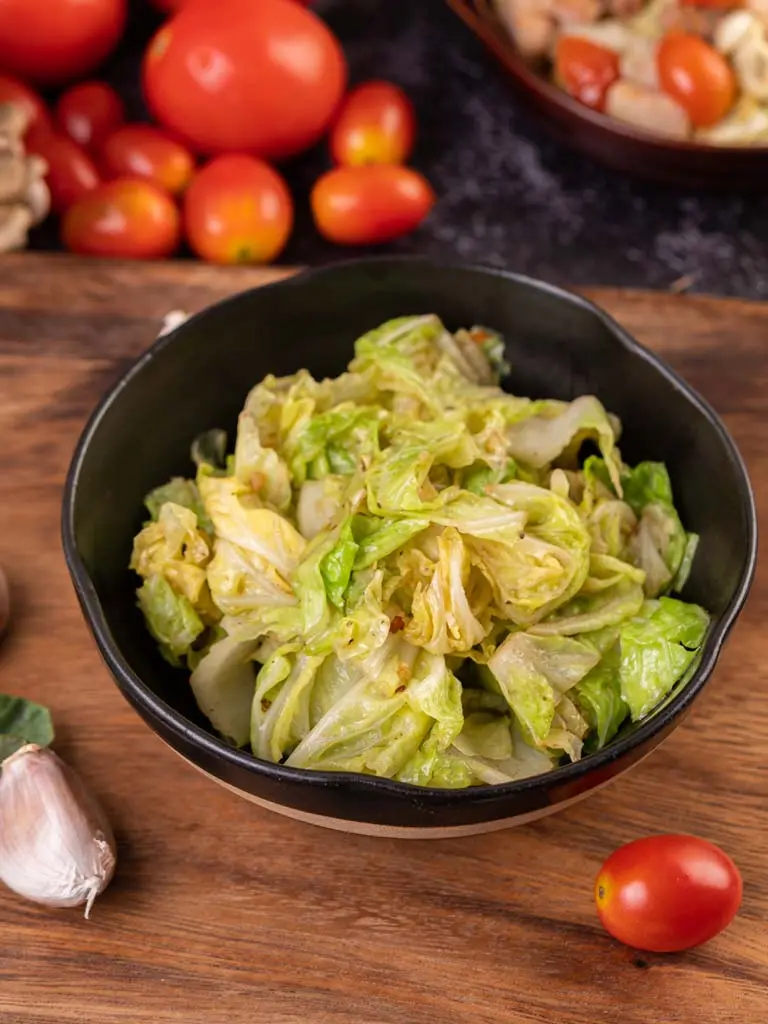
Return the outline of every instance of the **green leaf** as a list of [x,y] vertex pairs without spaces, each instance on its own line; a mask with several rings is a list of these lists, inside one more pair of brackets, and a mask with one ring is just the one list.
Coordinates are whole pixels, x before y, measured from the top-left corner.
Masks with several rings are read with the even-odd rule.
[[591,440],[598,444],[616,492],[620,492],[620,459],[616,445],[616,436],[614,425],[603,406],[595,396],[584,395],[569,403],[549,400],[532,403],[528,415],[523,416],[508,429],[509,453],[519,462],[539,469],[560,459],[571,460],[575,466],[580,448],[585,441]]
[[157,522],[161,506],[167,502],[171,502],[196,512],[200,506],[199,494],[193,480],[177,477],[171,479],[168,483],[154,489],[145,498],[144,503],[153,521]]
[[371,457],[378,449],[378,431],[381,411],[375,407],[346,402],[330,410],[315,414],[304,421],[300,429],[290,435],[286,442],[286,455],[294,486],[302,484],[306,478],[321,479],[331,472],[349,476],[362,464],[363,460]]
[[344,475],[352,475],[357,468],[358,463],[353,453],[346,449],[339,443],[332,441],[326,446],[326,455],[331,472],[335,474]]
[[221,472],[226,470],[227,458],[226,450],[227,444],[227,433],[220,429],[212,429],[198,435],[192,444],[190,453],[192,460],[198,467],[208,467],[215,472]]
[[355,571],[367,568],[402,547],[417,534],[429,527],[428,521],[407,518],[403,519],[370,517],[357,514],[353,519],[352,528],[358,547],[354,565]]
[[619,649],[617,644],[574,688],[573,696],[585,717],[593,734],[588,743],[590,749],[599,750],[613,738],[630,713],[629,708],[622,696],[619,675]]
[[554,723],[556,711],[564,694],[581,680],[599,661],[599,654],[592,646],[574,638],[559,636],[532,636],[526,632],[512,633],[489,659],[488,665],[524,732],[537,746],[552,746],[550,735]]
[[29,742],[42,746],[49,746],[54,740],[54,730],[49,709],[23,698],[0,694],[0,762]]
[[634,468],[623,471],[621,478],[624,499],[637,515],[641,514],[646,505],[653,503],[659,503],[673,505],[672,487],[666,466],[662,463],[648,461],[637,464]]
[[250,732],[249,722],[256,677],[253,655],[257,645],[257,641],[239,642],[230,637],[226,637],[213,644],[194,669],[190,678],[190,684],[198,706],[218,732],[228,741],[239,748],[248,741]]
[[239,418],[234,456],[233,473],[239,480],[257,493],[259,497],[282,511],[289,509],[292,498],[291,480],[287,465],[275,450],[262,444],[258,423],[249,412],[243,411]]
[[346,520],[341,528],[338,540],[331,550],[324,555],[320,562],[320,571],[329,601],[340,610],[344,610],[344,600],[358,549],[352,533],[351,517]]
[[666,467],[662,463],[644,462],[624,472],[622,478],[625,500],[640,518],[636,533],[628,547],[628,557],[646,572],[645,593],[652,598],[671,590],[680,591],[690,571],[698,540],[696,535],[686,533],[674,505],[671,483]]
[[517,478],[518,474],[518,468],[515,460],[510,459],[502,469],[494,469],[485,462],[476,462],[465,471],[463,475],[462,486],[467,490],[478,495],[484,495],[488,486],[493,484],[506,483]]
[[622,697],[629,707],[634,722],[643,718],[666,696],[694,659],[705,638],[709,622],[709,615],[699,606],[663,597],[657,602],[646,602],[641,614],[625,625],[620,632],[621,657],[619,675]]
[[169,502],[188,509],[193,512],[197,517],[199,527],[209,533],[213,533],[212,523],[205,513],[197,486],[194,481],[183,478],[173,478],[166,484],[154,489],[145,498],[145,505],[150,514],[152,521],[158,521],[163,505]]
[[680,593],[683,589],[689,577],[692,567],[694,558],[698,548],[699,542],[699,536],[694,533],[687,533],[686,538],[685,549],[675,578],[672,583],[671,589],[676,593]]
[[190,601],[185,597],[176,593],[166,579],[160,575],[150,575],[137,592],[138,602],[143,613],[150,633],[161,646],[165,656],[173,664],[178,664],[178,659],[186,653],[205,627]]

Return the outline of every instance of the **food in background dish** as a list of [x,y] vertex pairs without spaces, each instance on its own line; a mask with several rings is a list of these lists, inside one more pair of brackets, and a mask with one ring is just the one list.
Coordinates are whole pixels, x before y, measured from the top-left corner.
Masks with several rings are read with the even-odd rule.
[[305,369],[287,378],[266,377],[247,397],[231,454],[223,431],[210,431],[194,442],[195,479],[175,478],[146,496],[150,519],[135,538],[130,567],[143,578],[137,597],[148,627],[168,662],[187,669],[197,704],[224,738],[266,760],[300,768],[367,773],[420,785],[452,788],[505,782],[540,773],[605,746],[625,722],[642,720],[664,701],[692,664],[708,630],[707,612],[676,598],[690,570],[698,539],[685,530],[675,509],[667,470],[659,463],[624,464],[617,446],[621,424],[591,395],[569,402],[518,397],[499,388],[505,370],[503,339],[483,327],[449,333],[436,315],[395,319],[359,338],[347,372],[316,382]]
[[496,8],[524,57],[544,66],[556,84],[584,104],[643,130],[676,139],[726,145],[768,144],[768,0],[702,0],[698,3],[670,0],[495,0]]

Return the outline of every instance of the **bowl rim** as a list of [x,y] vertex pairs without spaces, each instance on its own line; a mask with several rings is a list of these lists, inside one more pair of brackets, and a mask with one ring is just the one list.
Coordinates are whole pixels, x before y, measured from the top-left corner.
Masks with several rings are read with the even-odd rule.
[[473,0],[445,0],[450,7],[493,53],[506,69],[529,90],[565,111],[572,117],[585,121],[597,128],[637,144],[668,153],[683,153],[693,156],[705,154],[714,158],[744,158],[744,154],[768,157],[768,143],[757,145],[722,145],[685,139],[681,140],[654,134],[584,105],[539,73],[524,60],[493,8],[489,17],[477,10]]
[[[435,808],[458,802],[491,802],[573,782],[621,759],[681,718],[711,676],[724,644],[746,600],[755,572],[757,553],[757,518],[753,492],[743,458],[716,411],[678,373],[633,337],[603,309],[581,295],[528,276],[458,260],[407,255],[391,255],[347,259],[323,266],[301,270],[294,275],[230,295],[202,309],[171,331],[158,337],[101,398],[82,430],[68,470],[62,503],[61,534],[65,559],[81,608],[102,656],[123,694],[151,724],[159,720],[167,734],[239,769],[281,782],[305,784],[315,788],[344,789],[407,798]],[[126,661],[108,626],[103,606],[76,545],[75,512],[77,493],[88,449],[113,403],[153,359],[184,336],[187,323],[202,324],[224,307],[235,305],[248,295],[265,290],[300,289],[307,282],[365,267],[382,270],[417,267],[490,276],[540,292],[584,310],[601,321],[621,347],[647,363],[711,424],[737,473],[740,502],[746,518],[748,547],[732,599],[710,630],[697,666],[679,692],[653,715],[594,754],[542,774],[507,783],[461,789],[436,789],[353,772],[332,772],[290,767],[262,760],[245,750],[234,748],[203,727],[198,726],[157,696]]]

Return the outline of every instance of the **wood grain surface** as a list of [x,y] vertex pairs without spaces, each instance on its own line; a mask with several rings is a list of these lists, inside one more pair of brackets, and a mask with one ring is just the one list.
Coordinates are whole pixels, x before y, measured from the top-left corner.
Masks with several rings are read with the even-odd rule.
[[[618,1024],[759,1024],[768,1018],[768,690],[766,625],[768,581],[761,565],[753,593],[711,684],[689,719],[661,749],[616,783],[559,815],[515,830],[458,840],[401,842],[333,833],[270,814],[213,785],[165,747],[124,702],[103,666],[81,618],[59,548],[59,504],[65,473],[78,432],[101,392],[152,339],[168,309],[192,309],[286,271],[224,270],[196,264],[110,265],[30,254],[0,259],[0,559],[11,581],[14,624],[0,654],[0,689],[49,704],[58,727],[57,750],[85,777],[104,802],[119,839],[119,872],[87,923],[77,911],[48,911],[0,892],[0,1022],[6,1024]],[[710,944],[682,956],[644,956],[617,945],[600,930],[592,903],[592,880],[603,858],[622,842],[656,831],[689,831],[719,842],[738,862],[746,884],[742,911],[729,930]],[[768,306],[701,298],[594,290],[593,296],[649,346],[663,354],[723,414],[749,464],[763,523],[768,505]]]

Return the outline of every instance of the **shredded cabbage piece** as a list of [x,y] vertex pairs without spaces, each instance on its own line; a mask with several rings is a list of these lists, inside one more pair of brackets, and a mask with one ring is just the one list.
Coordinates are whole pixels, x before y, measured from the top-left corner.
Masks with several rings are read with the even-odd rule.
[[484,326],[451,334],[435,315],[392,320],[358,339],[349,369],[338,377],[317,382],[304,370],[285,378],[266,377],[248,395],[231,448],[222,430],[209,430],[191,443],[192,474],[156,487],[144,501],[151,517],[135,538],[130,567],[142,578],[136,600],[165,659],[188,670],[193,696],[216,732],[235,747],[249,746],[256,757],[304,769],[364,773],[417,785],[450,788],[504,783],[541,773],[605,746],[626,723],[651,715],[685,676],[705,640],[709,619],[704,609],[676,598],[694,566],[698,538],[683,528],[666,468],[655,461],[626,466],[618,446],[620,423],[595,396],[534,400],[505,392],[499,378],[509,372],[503,338]]

